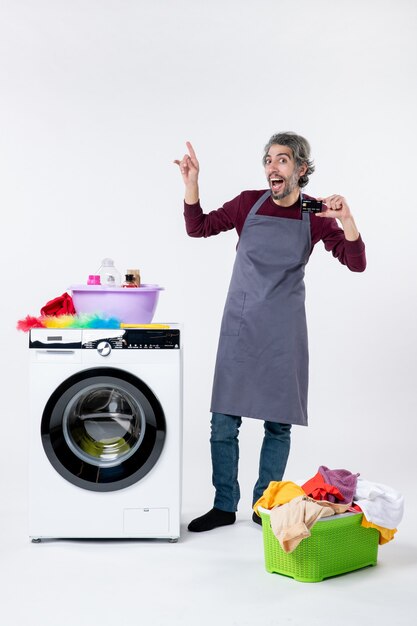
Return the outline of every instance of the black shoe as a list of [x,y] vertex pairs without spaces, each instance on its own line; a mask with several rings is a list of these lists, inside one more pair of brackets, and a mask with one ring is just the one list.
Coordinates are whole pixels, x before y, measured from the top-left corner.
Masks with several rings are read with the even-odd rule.
[[262,526],[262,520],[261,518],[257,513],[253,512],[252,519],[253,522]]
[[237,515],[233,512],[224,511],[214,508],[206,514],[191,521],[187,529],[192,532],[199,532],[208,531],[218,527],[234,524]]

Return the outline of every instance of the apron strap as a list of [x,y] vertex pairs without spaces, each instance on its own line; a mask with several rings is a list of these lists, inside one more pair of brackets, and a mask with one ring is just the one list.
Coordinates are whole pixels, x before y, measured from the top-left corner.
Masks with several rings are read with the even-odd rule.
[[267,190],[257,201],[253,206],[248,215],[254,215],[260,207],[266,200],[271,194],[270,190]]
[[[302,211],[302,220],[310,222],[310,212],[306,211]],[[302,196],[301,199],[302,201]]]

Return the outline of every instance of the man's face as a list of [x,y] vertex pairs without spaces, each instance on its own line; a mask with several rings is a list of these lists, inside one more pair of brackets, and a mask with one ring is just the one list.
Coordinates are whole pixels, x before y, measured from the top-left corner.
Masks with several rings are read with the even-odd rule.
[[306,171],[303,165],[300,169],[296,166],[291,148],[279,144],[275,144],[270,147],[264,159],[265,172],[272,194],[273,200],[281,200],[289,195],[298,188],[298,181],[300,177]]

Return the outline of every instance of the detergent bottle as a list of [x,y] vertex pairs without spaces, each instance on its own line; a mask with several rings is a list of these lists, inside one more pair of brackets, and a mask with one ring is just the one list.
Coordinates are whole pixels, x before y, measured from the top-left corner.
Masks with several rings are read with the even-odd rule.
[[97,273],[100,277],[100,281],[102,286],[109,287],[121,287],[121,275],[114,265],[114,261],[109,258],[104,258],[102,263]]

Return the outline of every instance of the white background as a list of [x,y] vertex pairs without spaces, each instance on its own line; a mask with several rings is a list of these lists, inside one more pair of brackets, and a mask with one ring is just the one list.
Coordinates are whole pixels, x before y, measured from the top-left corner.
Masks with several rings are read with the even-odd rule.
[[[119,268],[140,267],[143,281],[164,286],[154,321],[182,321],[185,329],[184,436],[184,511],[203,512],[212,502],[208,437],[211,384],[220,321],[238,239],[234,231],[207,240],[187,238],[182,217],[183,184],[173,160],[183,156],[187,139],[193,142],[201,163],[201,202],[206,211],[217,208],[244,190],[266,187],[261,160],[264,143],[278,130],[295,130],[309,139],[317,168],[306,191],[313,195],[343,194],[347,198],[367,247],[368,267],[364,274],[350,273],[318,244],[306,270],[310,350],[310,428],[295,427],[286,478],[311,477],[321,464],[360,472],[363,477],[391,485],[413,498],[412,477],[415,473],[416,411],[415,323],[416,315],[415,229],[417,214],[414,188],[416,149],[417,4],[412,0],[351,0],[347,1],[213,0],[0,0],[0,111],[1,303],[1,478],[4,509],[17,502],[26,505],[28,374],[27,336],[15,330],[17,319],[38,314],[44,303],[97,270],[103,257],[112,256]],[[241,432],[241,511],[249,514],[252,485],[256,477],[262,423],[246,419]]]

